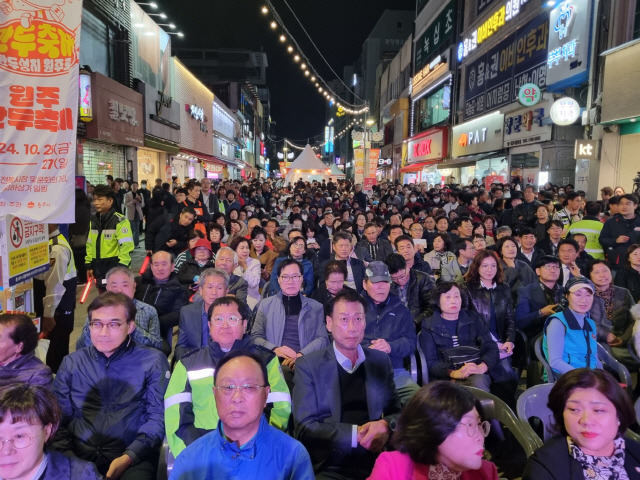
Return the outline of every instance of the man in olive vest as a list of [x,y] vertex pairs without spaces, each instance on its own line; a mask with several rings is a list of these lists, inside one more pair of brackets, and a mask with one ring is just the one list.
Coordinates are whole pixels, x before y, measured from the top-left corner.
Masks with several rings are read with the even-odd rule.
[[69,340],[74,324],[74,313],[76,302],[77,275],[72,250],[65,237],[59,232],[57,224],[49,224],[49,244],[50,270],[34,278],[34,298],[35,312],[41,319],[41,332],[51,341],[45,362],[55,374],[64,356],[69,355]]

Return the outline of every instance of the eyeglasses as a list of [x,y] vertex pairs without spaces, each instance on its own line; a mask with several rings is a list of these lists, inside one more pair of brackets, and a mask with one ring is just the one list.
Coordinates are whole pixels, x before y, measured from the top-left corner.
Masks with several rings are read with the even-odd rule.
[[460,423],[457,425],[466,427],[466,431],[469,437],[474,437],[479,430],[481,434],[485,438],[489,435],[491,426],[488,421],[484,421],[480,423]]
[[279,277],[282,281],[286,282],[293,281],[297,281],[301,279],[303,277],[300,275],[282,275]]
[[548,271],[553,270],[558,270],[561,268],[556,264],[546,264],[548,265],[544,265],[542,268]]
[[403,280],[406,276],[406,271],[402,273],[397,275],[391,275],[391,278],[393,282],[398,282],[396,281]]
[[256,395],[261,388],[264,388],[268,385],[246,384],[237,385],[230,384],[226,385],[214,386],[213,388],[219,390],[217,391],[227,397],[233,396],[236,391],[252,396]]
[[94,321],[89,323],[90,328],[95,331],[99,332],[102,331],[103,327],[108,327],[106,328],[110,331],[117,331],[123,324],[124,323],[114,322],[105,323]]
[[12,444],[15,449],[22,449],[26,448],[31,444],[33,439],[38,437],[41,435],[36,435],[32,436],[25,433],[20,433],[22,434],[17,434],[11,438],[6,440],[0,438],[0,451],[3,450],[6,443],[9,442]]
[[217,327],[223,326],[226,320],[227,325],[231,327],[237,326],[240,321],[240,318],[236,316],[231,316],[227,318],[221,317],[223,316],[217,316],[219,317],[215,317],[211,318],[211,323],[215,326],[219,326]]

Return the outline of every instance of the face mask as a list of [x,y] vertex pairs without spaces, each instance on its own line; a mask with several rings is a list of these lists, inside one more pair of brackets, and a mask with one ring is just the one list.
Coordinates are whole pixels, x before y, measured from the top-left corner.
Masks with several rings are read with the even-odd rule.
[[439,197],[434,197],[433,201],[435,202],[433,203],[439,203],[440,199]]
[[302,215],[303,222],[304,221],[306,221],[308,217],[307,215]]
[[416,202],[417,198],[416,197],[412,197],[410,198],[411,202]]

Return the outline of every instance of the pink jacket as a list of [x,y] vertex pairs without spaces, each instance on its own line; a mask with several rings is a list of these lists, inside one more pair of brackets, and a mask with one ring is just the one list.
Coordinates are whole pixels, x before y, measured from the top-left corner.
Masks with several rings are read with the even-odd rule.
[[[368,480],[428,480],[428,467],[424,465],[419,465],[417,469],[415,464],[408,455],[397,451],[381,453],[377,459],[372,472]],[[470,470],[462,473],[461,480],[498,480],[498,476],[496,467],[493,463],[482,460],[482,467],[478,470]]]

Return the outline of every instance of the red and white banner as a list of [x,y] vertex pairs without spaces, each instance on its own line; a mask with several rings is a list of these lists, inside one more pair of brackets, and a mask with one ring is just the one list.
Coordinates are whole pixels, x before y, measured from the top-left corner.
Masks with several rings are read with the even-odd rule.
[[78,107],[78,70],[82,0],[0,1],[0,215],[11,214],[28,220],[52,223],[73,223],[75,219],[75,179],[76,127]]

